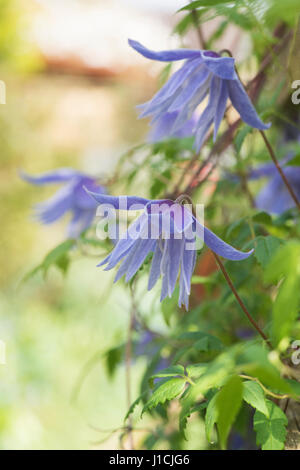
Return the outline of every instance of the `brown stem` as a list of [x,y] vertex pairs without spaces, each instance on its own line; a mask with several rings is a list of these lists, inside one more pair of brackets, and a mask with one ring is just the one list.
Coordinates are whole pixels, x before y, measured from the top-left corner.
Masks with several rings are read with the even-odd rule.
[[273,349],[271,343],[265,334],[256,322],[248,311],[247,309],[236,290],[227,272],[223,263],[220,258],[216,253],[212,252],[215,258],[217,263],[221,270],[229,286],[240,306],[253,326],[266,343],[270,349]]
[[[128,410],[130,407],[132,402],[131,397],[131,372],[132,350],[132,334],[135,316],[135,308],[133,288],[131,285],[132,307],[130,311],[127,340],[126,345],[125,352],[126,374],[126,386],[127,406]],[[128,418],[128,434],[129,440],[130,450],[134,450],[134,446],[132,428],[132,418],[130,415]]]
[[260,131],[260,132],[268,150],[271,157],[286,187],[299,210],[300,210],[300,203],[294,191],[281,168],[275,154],[273,149],[264,131]]
[[195,27],[196,30],[198,35],[200,46],[201,48],[205,50],[206,48],[206,43],[205,39],[203,35],[202,29],[198,22],[198,18],[196,10],[192,10],[191,13]]

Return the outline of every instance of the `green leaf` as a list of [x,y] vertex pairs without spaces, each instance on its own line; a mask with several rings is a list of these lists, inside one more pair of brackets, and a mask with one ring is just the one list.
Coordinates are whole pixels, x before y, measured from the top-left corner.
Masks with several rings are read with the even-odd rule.
[[232,3],[232,0],[198,0],[194,1],[179,10],[180,11],[198,9],[196,8],[207,7],[213,7],[217,5],[229,3]]
[[175,398],[183,392],[185,386],[186,380],[183,378],[172,378],[161,383],[155,388],[153,394],[145,405],[142,411],[142,415],[146,411],[148,411],[155,407],[159,404],[163,404],[167,401],[171,400]]
[[226,448],[227,439],[231,428],[240,408],[242,402],[243,390],[243,385],[242,381],[239,376],[235,375],[229,379],[221,390],[217,395],[216,401],[215,406],[216,404],[217,425],[219,433],[220,443],[222,449]]
[[121,361],[123,357],[124,353],[124,345],[120,345],[122,346],[117,346],[106,351],[105,355],[106,363],[106,367],[108,375],[111,379],[113,377],[115,372],[118,365]]
[[264,211],[259,211],[259,212],[255,214],[252,218],[253,222],[254,222],[265,225],[272,225],[272,218],[269,213],[268,213]]
[[143,399],[146,394],[146,391],[145,391],[133,402],[128,410],[128,411],[124,419],[125,422],[128,418],[134,411],[136,407]]
[[244,350],[238,358],[240,364],[239,367],[248,375],[255,377],[260,380],[261,383],[267,387],[280,393],[291,393],[291,387],[287,381],[281,377],[280,371],[270,362],[268,351],[262,346],[253,344],[246,347],[248,348]]
[[250,405],[262,413],[267,417],[269,417],[269,411],[267,405],[267,401],[263,390],[259,384],[250,380],[243,383],[243,399]]
[[181,400],[182,408],[179,419],[179,425],[181,432],[184,432],[187,422],[187,420],[196,401],[201,397],[209,390],[214,387],[221,386],[230,373],[233,371],[235,363],[232,354],[226,352],[221,354],[213,361],[208,365],[207,369],[196,382],[195,385],[191,385]]
[[223,349],[223,345],[221,341],[216,337],[207,333],[198,331],[196,332],[186,332],[179,336],[179,339],[184,340],[189,340],[193,341],[193,348],[197,350],[202,352],[215,351],[219,351]]
[[24,276],[23,281],[24,282],[28,280],[40,271],[44,274],[45,277],[48,271],[51,266],[55,266],[59,268],[64,274],[69,266],[69,261],[68,252],[72,249],[76,242],[72,239],[68,239],[56,247],[48,253],[44,259],[41,264],[34,268],[34,269]]
[[181,365],[174,365],[162,370],[155,374],[150,377],[149,380],[150,386],[153,387],[153,382],[155,378],[161,378],[179,376],[185,376],[185,371],[183,366]]
[[256,238],[256,245],[254,254],[258,262],[264,267],[269,263],[271,258],[276,252],[281,245],[282,245],[283,241],[276,237],[272,236],[268,236],[264,237],[260,236]]
[[215,280],[205,276],[194,275],[193,277],[192,275],[191,283],[194,284],[205,284],[214,283],[215,281]]
[[187,376],[193,379],[198,378],[207,370],[208,366],[208,364],[206,363],[200,363],[198,364],[194,364],[188,365],[186,368]]
[[176,292],[171,298],[167,297],[161,302],[161,308],[163,316],[164,319],[167,326],[170,326],[170,321],[172,316],[176,310],[177,304],[177,300]]
[[253,128],[247,125],[243,125],[241,129],[238,131],[234,141],[236,147],[236,151],[239,153],[246,138],[253,130]]
[[262,450],[283,450],[286,437],[286,427],[288,423],[288,420],[283,411],[276,405],[272,402],[268,400],[267,404],[269,412],[269,418],[259,411],[256,411],[254,417],[254,429],[257,434],[257,444],[261,446]]
[[265,275],[266,279],[279,281],[284,275],[284,279],[279,288],[278,293],[273,306],[272,317],[272,339],[274,344],[278,345],[281,340],[286,337],[290,337],[294,325],[298,316],[300,297],[299,293],[300,275],[300,243],[290,242],[283,247],[272,259],[267,268]]
[[286,162],[286,166],[300,166],[300,153],[293,158],[287,163]]
[[212,440],[212,433],[215,425],[217,421],[218,411],[216,406],[217,396],[218,398],[218,393],[213,396],[213,397],[210,401],[207,407],[205,418],[205,430],[207,439],[209,443],[213,443]]

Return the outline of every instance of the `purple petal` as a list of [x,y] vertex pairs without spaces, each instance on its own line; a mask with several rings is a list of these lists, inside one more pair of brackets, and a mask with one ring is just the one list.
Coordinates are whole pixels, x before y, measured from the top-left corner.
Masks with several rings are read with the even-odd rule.
[[179,95],[172,103],[169,109],[170,112],[177,111],[189,101],[190,101],[196,92],[205,84],[210,72],[205,70],[206,69],[200,68],[202,69],[195,73],[190,77],[188,82]]
[[194,250],[186,249],[186,246],[185,246],[182,257],[181,270],[181,276],[183,279],[185,287],[185,290],[188,295],[190,294],[191,286],[191,280],[193,272],[195,268],[196,259],[197,257],[197,253],[195,249]]
[[167,268],[169,272],[168,273],[168,288],[169,296],[171,296],[175,288],[176,281],[178,276],[179,269],[182,257],[184,246],[184,239],[180,240],[181,239],[174,239],[170,238],[172,239],[167,240],[168,245],[168,249],[169,263]]
[[165,61],[175,61],[179,60],[195,58],[197,57],[201,58],[201,54],[200,50],[183,49],[173,50],[169,50],[157,52],[150,50],[145,47],[140,43],[134,40],[129,39],[128,41],[129,45],[139,53],[145,57],[152,60]]
[[228,98],[229,94],[228,95],[228,90],[227,81],[223,80],[222,79],[219,95],[219,97],[216,109],[216,113],[214,119],[214,141],[216,140],[217,134],[222,120],[224,116],[225,111]]
[[154,251],[156,242],[155,240],[147,239],[145,240],[138,240],[139,244],[135,246],[134,255],[132,258],[131,262],[128,267],[125,282],[129,282],[136,273],[141,266],[148,255],[151,251]]
[[64,187],[55,193],[53,197],[42,203],[36,205],[36,214],[40,221],[46,224],[50,224],[54,222],[58,219],[62,217],[68,210],[72,209],[73,197],[73,184]]
[[160,246],[160,242],[156,242],[156,245],[153,257],[149,276],[148,285],[148,290],[150,290],[153,288],[161,274],[161,269],[162,251]]
[[81,175],[81,173],[73,169],[69,168],[62,168],[49,172],[48,172],[38,176],[32,176],[21,170],[19,174],[20,174],[21,178],[30,183],[38,185],[66,182],[72,179]]
[[195,219],[196,221],[196,233],[201,239],[204,232],[204,242],[212,251],[221,256],[225,258],[230,260],[237,261],[245,259],[249,257],[253,253],[253,249],[245,253],[237,250],[222,240],[210,230],[200,224],[199,221]]
[[203,143],[206,134],[213,122],[214,118],[216,114],[216,110],[220,94],[221,85],[221,81],[218,77],[213,77],[210,87],[210,93],[209,100],[207,106],[203,112],[196,126],[197,130],[196,135],[195,146],[197,151],[199,151]]
[[96,193],[85,189],[87,193],[91,195],[99,204],[105,205],[113,207],[117,210],[138,210],[137,206],[141,206],[140,209],[146,206],[151,200],[136,196],[118,196],[118,197],[107,195],[100,193]]
[[222,79],[235,80],[237,77],[235,70],[235,59],[230,57],[220,57],[216,58],[210,57],[205,56],[205,53],[202,54],[204,65],[216,76]]
[[240,115],[243,121],[252,127],[262,130],[270,129],[271,123],[265,125],[259,117],[244,88],[240,81],[241,80],[232,80],[228,82],[228,86],[229,96],[233,105]]
[[68,227],[68,237],[71,238],[78,238],[82,232],[83,232],[90,227],[92,223],[95,216],[95,210],[85,210],[85,211],[77,209],[74,213],[73,217]]

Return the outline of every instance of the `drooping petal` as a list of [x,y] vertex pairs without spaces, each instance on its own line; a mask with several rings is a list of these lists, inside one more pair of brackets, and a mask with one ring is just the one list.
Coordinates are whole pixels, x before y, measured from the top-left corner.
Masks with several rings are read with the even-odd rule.
[[170,238],[172,239],[167,240],[168,246],[168,250],[169,262],[167,267],[168,271],[168,291],[170,297],[175,289],[175,286],[178,275],[184,247],[184,239],[176,239]]
[[82,232],[83,232],[90,227],[95,216],[95,210],[83,210],[75,209],[73,217],[68,227],[68,237],[71,238],[78,238]]
[[[160,141],[169,136],[172,135],[172,129],[176,120],[178,116],[178,112],[173,112],[171,113],[167,112],[158,118],[158,119],[152,127],[149,133],[148,138],[148,142],[156,142]],[[195,115],[192,118],[185,122],[183,126],[174,133],[173,134],[174,137],[183,138],[192,136],[194,127],[197,121]]]
[[[208,92],[212,76],[213,75],[208,75],[206,81],[204,82],[193,96],[190,101],[186,102],[186,103],[182,108],[178,114],[178,116],[175,122],[171,132],[173,134],[179,130],[192,116],[195,111],[202,102],[206,97]],[[194,128],[194,132],[197,128],[197,122]]]
[[183,107],[187,102],[191,100],[195,93],[205,84],[210,72],[204,68],[200,66],[200,70],[195,73],[190,77],[188,82],[179,95],[172,103],[169,109],[170,112],[177,111]]
[[150,290],[153,288],[161,274],[161,267],[162,253],[161,242],[157,240],[153,257],[149,276],[148,285],[148,290]]
[[270,129],[271,123],[265,125],[259,117],[244,88],[239,79],[235,80],[228,80],[228,90],[230,99],[233,105],[240,115],[243,121],[252,127],[262,130]]
[[219,97],[216,108],[216,111],[214,119],[214,142],[216,139],[217,135],[221,122],[223,119],[229,94],[228,93],[228,88],[227,81],[222,79],[221,83]]
[[60,168],[58,169],[44,173],[38,176],[32,176],[21,170],[19,173],[22,179],[28,182],[33,184],[40,185],[55,183],[61,183],[69,181],[75,177],[81,176],[81,173],[71,168]]
[[143,263],[150,252],[154,250],[155,248],[156,241],[151,239],[147,239],[143,240],[139,240],[139,245],[136,246],[134,251],[134,255],[127,269],[125,281],[129,282],[136,273]]
[[113,207],[117,210],[140,210],[136,207],[141,205],[140,209],[143,209],[151,200],[136,196],[120,196],[116,197],[100,193],[96,193],[87,189],[86,188],[87,193],[91,195],[99,204],[105,205]]
[[137,106],[137,108],[142,110],[140,117],[145,117],[153,113],[162,110],[160,109],[168,103],[166,102],[172,103],[172,100],[174,100],[174,95],[178,92],[180,93],[183,84],[199,65],[199,60],[189,60],[177,71],[172,75],[166,83],[154,96],[151,100],[146,103]]
[[181,274],[179,282],[179,294],[178,305],[181,309],[182,305],[184,305],[186,309],[186,311],[188,311],[189,303],[189,295],[186,289],[186,287],[183,276]]
[[210,90],[209,100],[207,106],[203,112],[196,126],[197,131],[196,132],[195,146],[197,151],[199,151],[203,143],[205,136],[213,122],[215,116],[219,98],[220,97],[221,81],[219,78],[214,76],[211,81]]
[[[134,245],[144,227],[148,220],[147,215],[143,214],[133,222],[128,229],[125,234],[122,235],[110,255],[97,266],[101,266],[108,263],[105,270],[109,270],[113,268],[131,249]],[[132,234],[135,233],[135,236]]]
[[236,249],[222,240],[216,235],[211,231],[205,227],[202,226],[199,221],[195,219],[196,221],[196,232],[197,236],[202,237],[204,232],[204,242],[212,251],[221,256],[225,258],[230,260],[237,261],[245,259],[249,257],[253,253],[253,249],[248,252],[242,252]]
[[36,214],[38,218],[42,223],[46,224],[50,224],[54,222],[63,216],[68,210],[72,209],[73,195],[73,185],[69,185],[64,187],[57,191],[53,197],[42,203],[36,205]]
[[106,194],[106,191],[104,187],[96,183],[95,179],[88,177],[83,177],[78,180],[78,182],[74,188],[74,205],[79,208],[85,210],[93,209],[97,207],[97,202],[88,194],[84,188],[86,188],[90,191],[96,192],[98,194]]
[[195,239],[188,242],[186,240],[184,243],[184,248],[182,256],[181,269],[181,275],[183,279],[185,287],[185,290],[189,296],[191,288],[191,280],[193,272],[194,272],[197,255],[197,252],[195,248],[193,249],[189,249],[192,248],[189,244],[190,243],[191,245],[195,244],[196,240]]
[[270,177],[275,175],[278,171],[275,166],[274,163],[269,163],[260,166],[251,170],[248,176],[248,179],[253,180],[255,180],[264,177]]
[[151,50],[146,48],[142,44],[135,40],[129,39],[128,41],[129,45],[139,53],[145,57],[149,59],[161,61],[175,61],[179,60],[197,58],[197,57],[201,58],[201,51],[199,50],[184,49],[172,50],[168,50],[157,52]]

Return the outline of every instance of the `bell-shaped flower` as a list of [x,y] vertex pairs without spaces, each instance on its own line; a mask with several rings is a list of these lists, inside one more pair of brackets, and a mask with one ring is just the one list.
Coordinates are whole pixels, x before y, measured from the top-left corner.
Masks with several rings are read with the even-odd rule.
[[148,142],[156,142],[161,141],[171,136],[172,137],[181,138],[192,137],[194,128],[197,121],[197,118],[195,114],[188,120],[184,123],[182,127],[178,129],[173,133],[171,132],[174,124],[178,116],[178,112],[174,112],[168,113],[163,114],[154,124],[151,129],[148,136]]
[[[273,163],[266,164],[254,169],[250,172],[249,179],[253,180],[263,178],[268,178],[269,180],[267,184],[260,191],[255,200],[256,205],[258,209],[271,213],[279,215],[295,206],[295,203],[281,177]],[[297,198],[300,200],[300,166],[284,166],[291,158],[290,156],[282,161],[282,169]]]
[[91,226],[96,212],[97,204],[86,192],[83,188],[84,187],[102,194],[106,192],[104,188],[97,183],[95,179],[85,174],[70,168],[60,168],[38,176],[32,176],[23,172],[19,173],[24,180],[35,185],[63,184],[62,188],[57,191],[54,196],[44,202],[40,203],[35,206],[35,215],[40,222],[44,224],[50,224],[55,222],[62,217],[68,212],[72,212],[72,217],[68,227],[68,238],[78,238],[82,232]]
[[198,152],[210,127],[214,124],[214,139],[215,139],[226,109],[227,102],[229,98],[243,121],[252,127],[262,130],[268,129],[271,124],[264,124],[259,117],[235,71],[235,58],[220,56],[217,52],[210,51],[183,49],[157,52],[147,49],[137,41],[129,40],[129,45],[142,55],[149,59],[168,62],[185,60],[184,64],[171,77],[149,102],[139,106],[142,112],[140,117],[152,116],[151,125],[155,126],[164,119],[166,114],[177,113],[176,117],[166,136],[174,136],[192,117],[197,107],[208,97],[207,105],[195,124],[193,131],[195,138],[195,147]]
[[151,200],[133,196],[125,196],[113,197],[88,191],[101,206],[105,210],[142,210],[142,214],[131,224],[126,232],[120,236],[119,240],[113,250],[98,266],[106,265],[105,270],[110,270],[122,261],[115,278],[115,283],[125,274],[125,281],[129,282],[144,263],[148,255],[152,254],[152,260],[148,284],[148,290],[153,288],[159,277],[162,277],[161,301],[166,297],[172,295],[179,274],[179,306],[184,304],[187,310],[191,286],[191,279],[195,266],[197,253],[196,236],[213,251],[219,255],[231,260],[242,260],[248,258],[253,250],[247,253],[239,251],[223,241],[201,223],[193,214],[187,205],[182,205],[171,200]]

